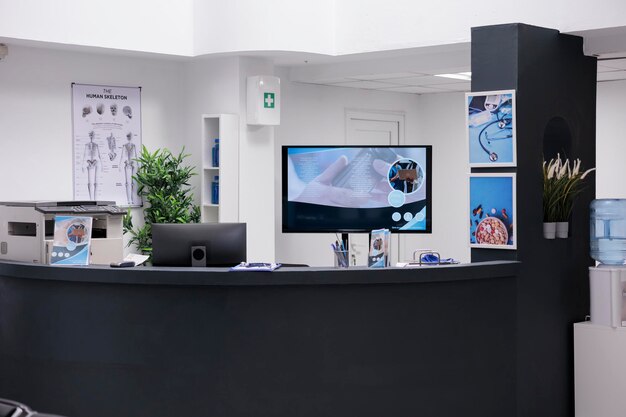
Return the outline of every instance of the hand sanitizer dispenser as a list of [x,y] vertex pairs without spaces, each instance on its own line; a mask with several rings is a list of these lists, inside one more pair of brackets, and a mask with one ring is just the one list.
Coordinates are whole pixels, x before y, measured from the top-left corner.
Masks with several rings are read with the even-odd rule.
[[252,76],[247,78],[247,123],[253,125],[280,125],[280,78],[273,76]]

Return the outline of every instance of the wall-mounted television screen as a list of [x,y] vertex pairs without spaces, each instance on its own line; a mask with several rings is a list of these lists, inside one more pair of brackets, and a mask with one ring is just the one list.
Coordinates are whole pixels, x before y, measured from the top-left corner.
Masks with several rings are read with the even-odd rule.
[[432,204],[431,185],[432,146],[282,146],[282,232],[368,232],[374,229],[386,228],[395,233],[431,233]]

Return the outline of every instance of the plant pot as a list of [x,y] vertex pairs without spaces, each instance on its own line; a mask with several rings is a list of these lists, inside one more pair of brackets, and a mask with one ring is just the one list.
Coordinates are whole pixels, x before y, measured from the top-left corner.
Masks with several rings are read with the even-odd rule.
[[556,233],[556,222],[544,222],[543,225],[543,234],[545,239],[555,239]]
[[556,238],[568,238],[568,229],[569,223],[567,222],[556,222]]

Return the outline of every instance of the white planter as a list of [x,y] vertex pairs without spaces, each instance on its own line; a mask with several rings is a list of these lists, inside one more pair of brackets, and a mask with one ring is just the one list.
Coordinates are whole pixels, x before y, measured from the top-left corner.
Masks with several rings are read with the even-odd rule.
[[543,225],[543,234],[545,239],[555,239],[556,233],[556,222],[544,222]]
[[568,238],[568,229],[569,223],[567,222],[556,222],[556,238]]

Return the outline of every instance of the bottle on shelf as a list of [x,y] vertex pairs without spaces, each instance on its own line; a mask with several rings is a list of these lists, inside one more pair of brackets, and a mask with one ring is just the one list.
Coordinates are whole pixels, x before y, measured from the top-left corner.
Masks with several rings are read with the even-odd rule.
[[219,139],[215,137],[214,144],[214,145],[212,149],[212,166],[215,167],[219,167]]
[[219,202],[219,176],[214,176],[214,178],[211,187],[211,204],[218,204]]

